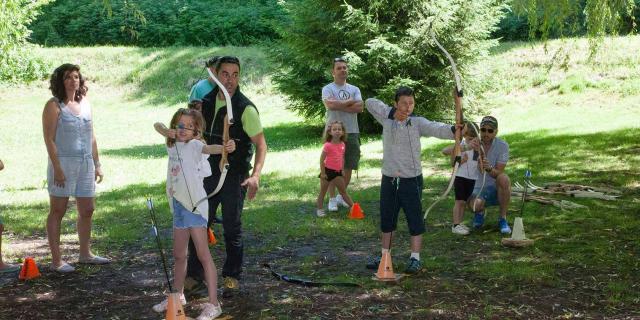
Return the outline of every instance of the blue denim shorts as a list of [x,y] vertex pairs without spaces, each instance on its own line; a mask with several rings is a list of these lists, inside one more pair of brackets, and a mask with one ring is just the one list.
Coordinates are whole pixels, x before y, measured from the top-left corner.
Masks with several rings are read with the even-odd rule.
[[[495,185],[488,185],[490,186],[485,186],[483,190],[482,191],[481,198],[484,199],[485,203],[485,207],[490,206],[495,206],[499,204],[497,196],[497,189]],[[480,188],[475,188],[472,195],[470,199],[474,199],[480,190],[478,189]]]
[[172,198],[173,208],[173,227],[181,229],[192,228],[200,227],[205,228],[207,227],[207,220],[199,214],[194,213],[187,209],[178,201],[174,198]]

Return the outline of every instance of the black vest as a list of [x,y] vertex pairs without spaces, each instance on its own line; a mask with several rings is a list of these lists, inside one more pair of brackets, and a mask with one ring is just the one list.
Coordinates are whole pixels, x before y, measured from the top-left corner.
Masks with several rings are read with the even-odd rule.
[[[248,175],[251,168],[251,161],[253,154],[253,149],[252,142],[250,138],[243,129],[243,124],[241,119],[244,111],[248,105],[256,106],[251,101],[240,92],[240,88],[238,87],[231,99],[234,123],[229,127],[229,133],[230,139],[235,139],[236,149],[233,153],[228,153],[229,169],[229,174],[243,174]],[[219,89],[217,86],[203,98],[203,104],[202,108],[205,121],[205,137],[208,144],[222,144],[222,136],[224,125],[224,118],[227,114],[227,110],[224,106],[215,115],[215,105]],[[216,155],[212,154],[209,159],[213,175],[220,175],[219,164],[222,155]]]

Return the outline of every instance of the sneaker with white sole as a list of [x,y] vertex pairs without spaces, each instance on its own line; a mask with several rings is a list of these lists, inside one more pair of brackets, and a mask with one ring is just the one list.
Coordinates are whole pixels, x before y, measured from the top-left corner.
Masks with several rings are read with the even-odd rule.
[[316,212],[316,216],[319,217],[323,217],[327,214],[325,214],[325,210],[323,209],[317,209]]
[[511,229],[508,224],[507,220],[504,218],[500,218],[498,222],[499,227],[502,234],[509,234],[511,233]]
[[337,204],[342,206],[346,208],[349,208],[349,206],[344,200],[341,195],[337,195],[335,199]]
[[210,320],[214,319],[222,314],[222,310],[220,305],[215,305],[211,303],[205,303],[204,306],[202,313],[195,319],[198,320]]
[[463,225],[462,224],[458,224],[457,226],[451,228],[452,232],[452,233],[460,235],[467,235],[470,233],[468,229]]
[[[153,311],[159,313],[165,312],[167,309],[168,302],[168,298],[167,296],[162,302],[157,304],[152,307]],[[184,294],[180,294],[180,301],[183,306],[186,305],[186,300]]]
[[338,205],[337,201],[334,198],[330,198],[327,207],[328,211],[338,211]]

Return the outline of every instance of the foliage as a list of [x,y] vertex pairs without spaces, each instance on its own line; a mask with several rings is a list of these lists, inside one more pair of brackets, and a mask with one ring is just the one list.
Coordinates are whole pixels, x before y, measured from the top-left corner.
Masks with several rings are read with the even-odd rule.
[[43,77],[47,68],[45,62],[41,59],[34,59],[31,52],[33,45],[29,45],[26,40],[30,33],[26,26],[39,12],[39,7],[48,1],[10,0],[3,0],[0,4],[0,82],[11,82],[32,81]]
[[[617,201],[609,201],[549,196],[586,205],[589,209],[568,210],[527,202],[523,214],[526,235],[536,241],[532,247],[511,250],[500,245],[501,235],[496,227],[497,208],[489,209],[485,228],[462,239],[449,231],[453,196],[439,204],[428,219],[421,254],[426,271],[392,286],[371,281],[371,271],[364,269],[366,257],[379,251],[379,191],[382,145],[379,135],[363,136],[363,156],[359,173],[348,191],[361,204],[367,217],[363,220],[347,220],[345,209],[318,220],[313,215],[318,188],[317,169],[320,148],[319,133],[285,110],[283,97],[263,87],[245,91],[259,105],[269,149],[256,201],[246,201],[242,219],[245,237],[245,284],[252,292],[246,299],[226,304],[225,313],[238,319],[279,318],[309,318],[312,313],[326,318],[377,319],[390,315],[397,319],[460,318],[635,318],[640,304],[639,246],[640,142],[640,54],[640,36],[607,38],[595,61],[587,60],[587,41],[548,41],[548,53],[540,43],[502,43],[487,60],[466,68],[485,72],[492,87],[483,88],[484,103],[500,121],[500,136],[510,143],[511,157],[506,171],[514,181],[522,182],[523,169],[531,168],[535,184],[561,181],[620,189],[624,194]],[[186,74],[200,73],[201,63],[190,64],[208,55],[243,50],[238,48],[167,48],[95,47],[87,48],[37,48],[36,53],[57,63],[74,56],[88,78],[96,132],[106,179],[99,185],[93,230],[93,249],[117,259],[108,267],[80,267],[72,282],[89,277],[88,286],[113,275],[114,295],[80,285],[71,289],[100,298],[101,303],[80,304],[84,314],[99,314],[109,318],[158,318],[150,313],[121,312],[131,306],[147,305],[163,296],[157,257],[144,200],[149,195],[156,201],[162,238],[171,239],[171,217],[165,198],[166,150],[151,125],[155,121],[167,122],[181,103],[149,103],[185,84]],[[39,117],[48,95],[44,81],[17,88],[0,87],[0,108],[5,116],[0,117],[0,157],[7,167],[0,173],[0,212],[4,220],[3,257],[8,263],[32,254],[41,266],[50,263],[49,251],[40,247],[46,241],[47,193],[42,183],[46,170],[46,151],[40,133]],[[25,291],[25,284],[1,287],[0,295],[16,299],[0,299],[0,310],[20,318],[33,318],[31,297],[47,297],[38,301],[66,319],[79,310],[77,301],[60,294],[69,277],[47,276]],[[438,155],[447,142],[425,138],[422,156],[425,175],[424,205],[429,205],[445,187],[451,170],[447,159]],[[266,260],[288,275],[318,280],[346,278],[363,284],[363,288],[306,288],[271,279],[260,266]],[[401,273],[409,253],[409,235],[404,214],[400,215],[393,247],[394,268]],[[560,46],[571,51],[571,74],[554,67],[541,87],[533,86],[553,51]],[[77,258],[76,212],[72,207],[61,224],[65,254]],[[255,69],[264,67],[264,53],[241,52],[243,75],[252,74],[256,82],[268,83],[268,76]],[[582,92],[560,93],[556,87],[575,73],[596,86],[587,85]],[[522,203],[513,196],[508,217],[511,224]],[[212,247],[216,263],[223,260],[224,244]],[[136,269],[140,260],[152,267]],[[116,302],[126,308],[108,308]],[[147,288],[139,283],[149,278]],[[465,224],[472,218],[467,212]]]
[[[400,85],[407,85],[415,88],[417,104],[416,109],[417,114],[440,117],[443,110],[452,109],[451,89],[453,84],[449,63],[435,45],[430,36],[432,31],[457,62],[463,76],[468,65],[487,53],[487,49],[497,43],[487,39],[502,15],[503,1],[484,0],[480,1],[466,1],[450,0],[428,1],[414,0],[410,1],[392,0],[362,1],[296,0],[287,2],[286,7],[290,20],[278,30],[282,38],[273,49],[277,63],[282,67],[274,78],[278,88],[291,99],[290,108],[306,118],[321,118],[325,110],[320,100],[320,88],[331,81],[330,71],[332,58],[341,55],[347,58],[351,72],[349,82],[359,87],[364,97],[376,96],[391,104],[395,89]],[[361,120],[361,129],[371,131],[374,127],[372,118],[365,113]],[[473,82],[467,78],[465,82],[467,93],[473,93]]]
[[[519,29],[523,28],[523,24],[528,26],[530,39],[558,37],[580,35],[587,35],[592,38],[601,37],[607,34],[627,34],[637,32],[636,21],[640,16],[640,11],[636,9],[640,4],[640,0],[551,0],[512,0],[512,13],[507,16],[508,20],[503,22],[501,26],[507,26],[507,30],[514,28]],[[507,39],[523,39],[516,34],[508,33]]]
[[77,1],[69,0],[59,0],[45,7],[43,14],[30,26],[33,31],[32,37],[35,42],[49,46],[66,45],[98,45],[102,44],[121,45],[133,45],[146,47],[180,45],[248,45],[271,39],[276,36],[273,25],[285,14],[275,0],[260,0],[242,1],[216,0],[212,1],[194,0],[161,1],[145,0],[136,1],[114,0],[107,4],[98,1],[86,2],[79,6]]

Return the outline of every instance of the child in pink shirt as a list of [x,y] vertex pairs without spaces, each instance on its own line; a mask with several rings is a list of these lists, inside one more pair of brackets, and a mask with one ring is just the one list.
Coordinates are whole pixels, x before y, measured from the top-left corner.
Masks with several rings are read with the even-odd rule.
[[333,121],[327,128],[325,135],[325,141],[320,159],[320,173],[319,178],[321,179],[320,190],[317,200],[317,207],[316,214],[319,218],[325,216],[325,212],[323,208],[324,198],[330,184],[335,185],[341,195],[350,208],[354,204],[347,193],[344,179],[342,173],[344,163],[345,143],[345,129],[344,124],[340,121]]

